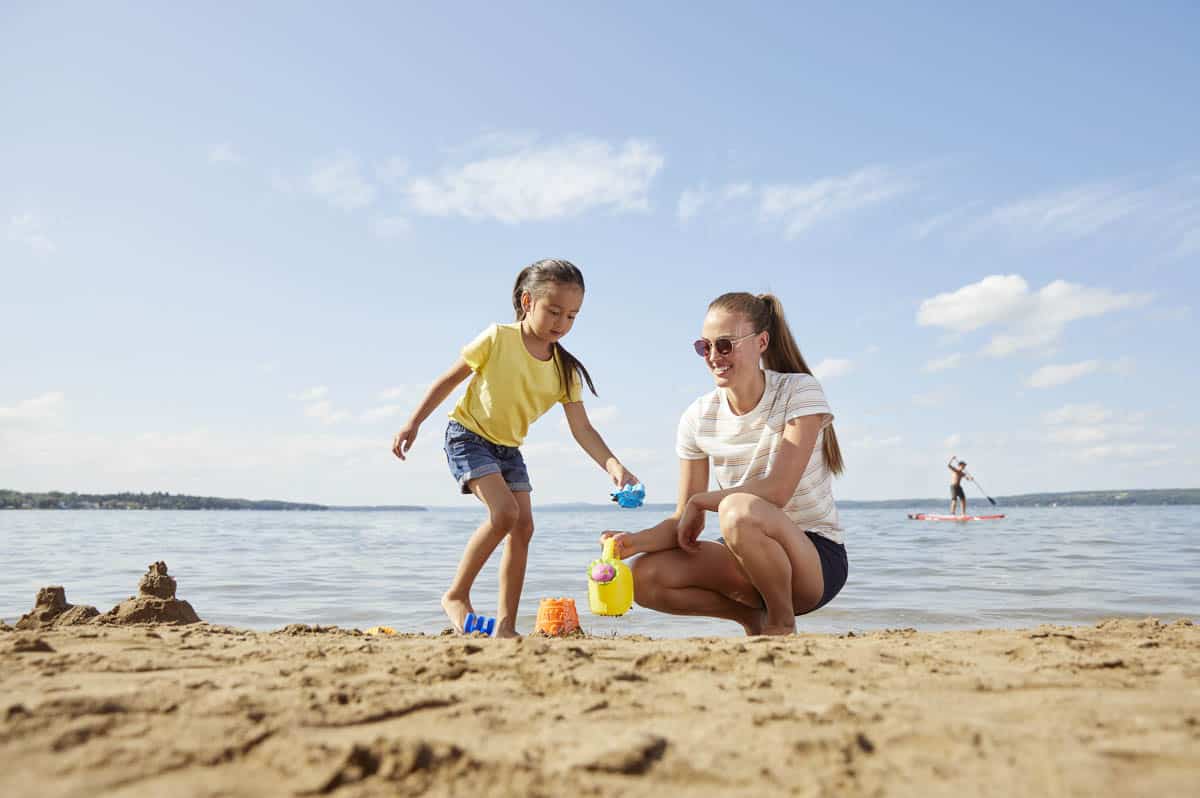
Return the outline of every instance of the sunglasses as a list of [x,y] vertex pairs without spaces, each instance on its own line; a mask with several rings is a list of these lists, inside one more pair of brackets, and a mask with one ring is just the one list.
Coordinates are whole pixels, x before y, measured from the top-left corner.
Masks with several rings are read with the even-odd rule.
[[707,358],[714,347],[718,354],[723,356],[731,353],[736,343],[748,338],[759,334],[753,332],[736,338],[720,337],[711,342],[702,338],[695,341],[693,345],[697,355]]

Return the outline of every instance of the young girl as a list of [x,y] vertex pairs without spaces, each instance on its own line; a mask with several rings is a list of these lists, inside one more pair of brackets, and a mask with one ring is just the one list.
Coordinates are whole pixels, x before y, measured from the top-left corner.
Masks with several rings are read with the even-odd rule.
[[[842,458],[823,390],[803,359],[788,326],[779,299],[769,294],[727,293],[711,302],[695,347],[711,373],[717,388],[692,403],[679,422],[676,445],[681,467],[677,512],[657,525],[634,533],[604,532],[602,538],[616,536],[619,555],[644,554],[633,565],[637,603],[666,613],[713,616],[738,621],[750,635],[794,633],[796,616],[816,610],[834,598],[845,583],[848,565],[842,530],[831,489],[832,477],[843,470]],[[722,535],[719,542],[697,541],[709,511],[717,514]],[[718,489],[709,491],[710,471]]]
[[419,406],[394,438],[392,451],[402,461],[416,438],[420,425],[471,372],[475,374],[450,416],[444,447],[449,466],[463,493],[473,493],[486,507],[489,515],[468,541],[452,584],[441,603],[454,628],[461,632],[467,615],[474,612],[469,592],[479,571],[502,539],[507,539],[500,566],[496,637],[516,637],[516,619],[533,525],[530,497],[531,483],[519,448],[531,423],[557,402],[562,403],[573,438],[610,476],[618,488],[638,482],[609,449],[589,421],[581,399],[581,377],[595,396],[595,389],[586,368],[559,343],[571,329],[584,299],[585,286],[581,271],[567,260],[546,259],[533,263],[518,274],[511,294],[517,322],[491,325],[463,349],[453,366],[432,384]]

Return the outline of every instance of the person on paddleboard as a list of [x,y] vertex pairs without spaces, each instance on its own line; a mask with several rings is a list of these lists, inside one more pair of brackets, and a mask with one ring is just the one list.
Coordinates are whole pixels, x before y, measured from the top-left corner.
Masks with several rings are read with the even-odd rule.
[[950,488],[951,498],[950,514],[955,516],[957,504],[961,501],[961,515],[967,515],[967,500],[961,482],[964,478],[970,480],[974,479],[966,471],[967,461],[959,461],[957,466],[954,465],[957,456],[952,456],[946,465],[953,474]]

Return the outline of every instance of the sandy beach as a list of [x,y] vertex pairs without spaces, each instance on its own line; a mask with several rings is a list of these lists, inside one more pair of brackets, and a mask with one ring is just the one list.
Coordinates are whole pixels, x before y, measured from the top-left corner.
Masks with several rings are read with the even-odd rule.
[[1108,620],[1093,626],[935,633],[898,629],[860,635],[668,640],[587,637],[498,640],[457,636],[369,635],[359,631],[296,626],[265,632],[200,624],[121,624],[93,621],[26,631],[0,626],[0,793],[7,796],[496,795],[528,796],[821,795],[1191,795],[1200,778],[1200,631],[1188,621]]

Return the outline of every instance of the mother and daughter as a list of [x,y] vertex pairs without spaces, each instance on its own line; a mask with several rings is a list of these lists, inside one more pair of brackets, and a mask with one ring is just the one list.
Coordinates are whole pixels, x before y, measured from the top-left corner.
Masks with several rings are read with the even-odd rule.
[[[824,393],[799,352],[776,296],[727,292],[710,303],[694,347],[713,376],[716,388],[689,405],[679,422],[676,449],[681,462],[677,510],[662,522],[637,532],[606,531],[622,557],[640,556],[632,562],[636,602],[645,607],[673,614],[711,616],[736,621],[749,635],[794,633],[795,617],[825,606],[841,589],[847,577],[847,557],[830,482],[844,467]],[[582,272],[567,260],[537,260],[518,274],[513,288],[514,324],[493,324],[462,349],[460,358],[433,384],[393,441],[392,453],[404,460],[422,423],[464,379],[472,380],[451,413],[443,444],[449,467],[462,492],[476,495],[488,515],[469,539],[442,605],[453,627],[461,632],[472,607],[469,592],[481,568],[502,540],[496,636],[515,637],[517,613],[533,528],[530,478],[519,448],[531,423],[557,403],[562,404],[572,436],[619,488],[639,482],[614,455],[591,424],[582,401],[581,381],[596,393],[587,369],[560,344],[582,307],[585,288]],[[716,512],[722,536],[717,543],[699,540],[708,512]]]

